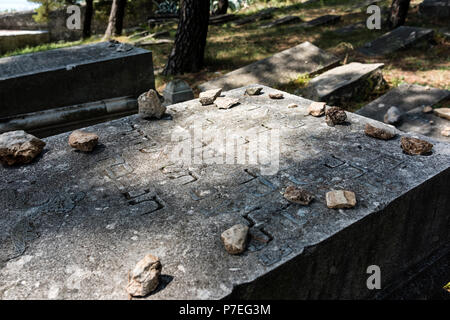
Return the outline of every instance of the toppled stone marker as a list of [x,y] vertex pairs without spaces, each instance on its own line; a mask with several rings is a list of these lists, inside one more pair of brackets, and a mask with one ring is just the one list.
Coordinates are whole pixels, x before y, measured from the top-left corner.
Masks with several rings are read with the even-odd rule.
[[[356,111],[356,113],[379,121],[384,121],[384,116],[389,109],[393,107],[399,109],[401,116],[401,122],[395,125],[397,128],[405,132],[413,132],[432,137],[439,140],[450,142],[450,140],[440,134],[440,133],[446,125],[448,120],[439,117],[431,112],[424,112],[424,107],[428,108],[437,104],[450,98],[450,91],[417,85],[403,84],[391,90],[384,95],[373,101],[362,108]],[[431,120],[433,124],[429,124]]]
[[162,266],[160,260],[156,257],[148,253],[143,259],[139,261],[129,275],[129,280],[127,288],[127,292],[132,296],[139,297],[143,297],[147,295],[156,289],[159,284],[159,279],[162,270]]
[[419,13],[433,19],[450,19],[450,1],[448,0],[424,0],[419,6]]
[[382,85],[384,81],[381,71],[385,64],[365,64],[354,62],[330,70],[312,79],[305,90],[304,96],[312,100],[319,101],[324,101],[331,104],[344,103],[356,97],[362,99],[373,91],[377,86]]
[[368,123],[367,123],[364,131],[366,135],[379,139],[385,140],[389,140],[395,137],[396,133],[392,130],[385,128],[375,126]]
[[403,49],[430,41],[433,37],[434,31],[430,29],[406,26],[401,26],[385,34],[379,38],[371,42],[367,43],[362,47],[357,50],[367,56],[381,56]]
[[325,114],[326,116],[325,120],[326,122],[329,126],[333,126],[337,124],[341,124],[345,123],[347,119],[347,115],[345,111],[342,109],[338,107],[331,107],[326,110]]
[[269,28],[277,26],[291,24],[298,23],[302,21],[300,17],[296,16],[286,16],[284,17],[271,22],[262,24],[260,27],[263,28]]
[[339,22],[341,18],[341,16],[335,15],[325,15],[320,17],[319,17],[301,24],[302,27],[306,28],[310,28],[325,25],[330,25],[335,24]]
[[119,43],[103,42],[8,57],[0,59],[0,101],[2,101],[2,107],[0,111],[0,118],[4,118],[34,112],[98,101],[106,99],[131,96],[135,98],[144,91],[155,87],[151,52],[137,47],[125,52],[118,52]]
[[26,164],[31,162],[34,158],[40,154],[46,144],[45,142],[30,134],[27,134],[25,131],[19,130],[4,133],[0,135],[0,162],[7,165]]
[[156,91],[152,89],[148,90],[150,91],[144,93],[139,96],[138,101],[139,111],[139,115],[144,118],[152,118],[154,117],[159,119],[163,116],[166,111],[166,107],[162,105],[160,100]]
[[75,130],[69,137],[69,141],[68,141],[70,146],[84,152],[88,152],[92,151],[97,144],[99,139],[98,135],[94,133],[86,132],[79,130]]
[[299,75],[311,75],[319,73],[339,64],[339,59],[333,55],[326,52],[308,42],[305,42],[292,48],[285,50],[265,59],[256,62],[228,73],[223,76],[199,85],[199,88],[203,91],[215,88],[221,88],[227,90],[247,85],[258,84],[273,86],[280,84],[287,84],[293,79],[297,79]]
[[227,252],[233,255],[239,254],[243,252],[246,248],[248,232],[249,229],[246,225],[238,224],[225,231],[221,234],[221,239],[224,245]]
[[428,142],[424,140],[419,139],[410,137],[401,137],[401,146],[402,148],[405,152],[406,153],[410,155],[421,155],[428,154],[432,151],[433,145],[433,144]]
[[[127,299],[127,274],[146,253],[152,253],[164,260],[164,271],[157,289],[144,299],[326,299],[372,299],[388,290],[367,290],[366,281],[342,281],[342,279],[360,279],[367,269],[367,261],[375,261],[382,269],[383,282],[395,287],[410,279],[402,274],[420,262],[429,262],[429,254],[442,249],[449,244],[448,219],[450,180],[450,153],[448,144],[416,135],[434,144],[430,156],[409,156],[402,151],[399,137],[384,141],[364,135],[365,124],[377,122],[348,111],[349,125],[328,127],[323,119],[306,115],[306,109],[313,101],[284,92],[283,100],[269,100],[267,94],[280,91],[261,85],[265,95],[251,97],[243,95],[247,87],[221,93],[226,97],[239,99],[241,103],[225,111],[193,101],[167,106],[167,113],[174,115],[171,120],[147,121],[136,114],[83,129],[98,134],[105,148],[88,156],[76,154],[67,144],[69,132],[43,139],[49,150],[40,159],[20,168],[0,167],[0,276],[1,282],[0,299],[46,299],[56,296],[61,299]],[[228,254],[220,238],[221,232],[237,224],[248,225],[251,236],[246,251],[238,256]],[[278,150],[278,156],[271,159],[273,170],[269,175],[264,166],[248,161],[225,163],[226,156],[233,158],[250,149],[262,137],[270,138],[272,146],[262,147],[260,154],[272,156]],[[326,207],[326,191],[351,190],[357,195],[357,205],[345,213]],[[289,202],[283,195],[283,187],[296,185],[317,197],[307,206]],[[196,153],[203,152],[205,161],[179,161],[180,146],[187,146]],[[190,130],[193,124],[203,127],[202,144]],[[239,153],[221,153],[226,141],[233,142]],[[215,153],[206,151],[220,141]],[[178,134],[178,128],[186,129],[186,135]],[[298,108],[287,108],[294,103]]]
[[199,96],[199,100],[202,105],[206,105],[213,104],[216,98],[219,97],[222,91],[221,87],[217,89],[211,89],[207,91],[203,92],[201,92]]
[[325,114],[326,104],[325,102],[313,102],[309,107],[308,105],[307,113],[315,117],[319,117]]
[[327,206],[332,209],[340,209],[353,208],[356,204],[356,198],[355,193],[351,191],[341,190],[337,190],[333,191],[327,192],[326,197]]
[[314,198],[314,196],[307,191],[303,189],[295,187],[296,186],[288,186],[285,191],[284,193],[284,197],[289,201],[300,204],[305,205],[309,205]]

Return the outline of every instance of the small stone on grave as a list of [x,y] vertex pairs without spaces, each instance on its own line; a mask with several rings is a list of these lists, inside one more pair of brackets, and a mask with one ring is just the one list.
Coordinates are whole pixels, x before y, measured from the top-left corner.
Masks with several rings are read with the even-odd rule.
[[69,145],[74,148],[84,152],[91,152],[97,144],[99,139],[99,137],[97,134],[83,131],[79,130],[75,130],[69,137]]
[[219,97],[222,91],[221,87],[216,89],[213,89],[205,91],[200,93],[199,98],[200,103],[204,106],[207,105],[213,104],[216,98]]
[[326,104],[325,102],[314,102],[310,104],[307,110],[308,114],[309,114],[315,117],[319,117],[325,114]]
[[365,126],[365,135],[370,136],[378,139],[387,140],[391,139],[396,136],[396,133],[392,131],[385,128],[377,127],[367,123]]
[[420,139],[407,137],[402,137],[401,140],[401,146],[404,152],[410,155],[420,155],[429,154],[433,148],[433,144],[430,143],[426,141]]
[[288,108],[296,108],[299,106],[297,104],[293,103],[291,104],[290,105],[289,103]]
[[389,108],[384,117],[384,122],[390,124],[396,124],[400,122],[402,118],[402,112],[396,107],[394,106]]
[[441,135],[446,137],[450,137],[450,127],[446,127],[441,131]]
[[246,95],[252,96],[256,95],[260,95],[262,90],[262,87],[250,87],[252,88],[247,88],[245,92]]
[[445,119],[450,120],[450,108],[437,108],[433,110],[435,115],[439,116],[440,117]]
[[422,113],[429,113],[433,112],[433,108],[430,106],[425,106],[422,111],[424,112]]
[[270,93],[269,96],[272,99],[283,99],[284,97],[282,93]]
[[174,104],[194,99],[194,94],[188,83],[180,79],[175,79],[167,84],[164,90],[163,94],[165,103],[170,104]]
[[327,109],[325,113],[326,115],[325,121],[329,126],[333,126],[337,124],[342,124],[346,122],[347,118],[347,116],[344,110],[338,107],[332,107],[328,109]]
[[314,196],[307,191],[301,188],[298,188],[294,186],[289,186],[285,189],[284,196],[288,201],[304,205],[309,205],[314,198]]
[[40,154],[43,148],[46,144],[45,142],[30,134],[29,134],[22,130],[12,131],[4,133],[0,135],[0,162],[8,165],[23,164],[30,163],[36,156]]
[[356,198],[355,193],[351,191],[341,190],[333,190],[335,191],[331,191],[326,194],[326,200],[328,208],[335,209],[340,209],[351,208],[355,206],[356,204]]
[[227,252],[233,255],[242,253],[246,248],[249,227],[242,224],[238,224],[224,231],[221,235],[221,239],[224,245]]
[[138,262],[134,268],[129,274],[128,284],[127,288],[127,292],[132,296],[143,297],[147,295],[156,289],[159,283],[159,278],[162,270],[162,266],[158,257],[148,254],[143,259]]
[[139,111],[139,115],[143,118],[152,118],[154,117],[160,119],[166,111],[166,107],[162,105],[160,100],[156,91],[151,88],[149,91],[139,96],[138,101]]
[[220,109],[228,109],[238,104],[239,103],[239,99],[235,98],[222,97],[218,97],[215,101],[215,105]]

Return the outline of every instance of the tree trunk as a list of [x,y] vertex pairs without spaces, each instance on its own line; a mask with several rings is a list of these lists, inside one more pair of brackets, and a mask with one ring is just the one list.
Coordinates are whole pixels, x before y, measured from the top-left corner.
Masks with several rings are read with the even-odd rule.
[[214,13],[214,15],[219,15],[226,14],[228,9],[228,4],[229,6],[228,0],[219,0],[217,9]]
[[393,29],[404,24],[406,19],[410,3],[410,0],[393,0],[390,11],[388,19],[388,25],[390,29]]
[[84,21],[83,32],[83,38],[89,38],[91,35],[91,28],[93,13],[93,0],[86,0],[86,5]]
[[113,0],[109,19],[107,28],[104,37],[105,38],[107,39],[112,37],[113,36],[121,35],[122,31],[124,14],[125,14],[125,10],[126,0]]
[[163,72],[164,75],[172,75],[181,74],[187,72],[198,72],[204,65],[204,54],[208,29],[209,19],[209,11],[210,7],[209,0],[181,0],[180,7],[180,18],[176,35],[175,43],[170,55],[166,66]]

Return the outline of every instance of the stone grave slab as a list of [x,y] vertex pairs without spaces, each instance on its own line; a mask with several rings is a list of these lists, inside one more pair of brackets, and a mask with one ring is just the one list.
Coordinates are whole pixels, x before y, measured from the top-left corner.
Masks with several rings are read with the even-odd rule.
[[[373,298],[380,290],[370,290],[366,287],[368,266],[375,264],[381,268],[385,286],[404,281],[399,275],[449,243],[448,220],[450,177],[450,145],[426,138],[435,145],[430,156],[408,156],[401,151],[399,137],[384,142],[364,135],[364,125],[376,121],[348,112],[348,124],[328,127],[323,118],[306,116],[306,109],[312,101],[284,92],[284,99],[273,101],[268,95],[279,91],[264,86],[262,96],[244,96],[245,87],[222,93],[227,97],[239,99],[240,105],[222,111],[213,106],[201,106],[198,99],[169,106],[170,120],[144,121],[136,115],[86,128],[100,136],[101,147],[88,154],[73,151],[67,144],[68,133],[47,138],[43,154],[31,164],[20,167],[0,167],[0,299],[127,299],[127,274],[148,253],[159,257],[163,266],[160,287],[146,299],[288,298],[307,299],[344,299]],[[241,148],[260,139],[259,135],[270,136],[274,152],[279,148],[278,168],[270,173],[262,170],[272,147],[258,149],[259,162],[251,163],[247,161],[220,164],[220,155],[226,156],[213,137],[228,137],[227,129],[235,134],[231,141]],[[252,236],[245,252],[237,256],[228,255],[220,240],[220,233],[238,223],[249,225]],[[354,209],[336,210],[327,208],[324,195],[332,189],[348,189],[356,192],[357,204]],[[286,201],[281,193],[287,185],[298,185],[314,194],[315,199],[308,207]],[[179,143],[187,143],[192,157],[173,159],[180,152]],[[202,129],[201,137],[191,131]],[[205,154],[205,148],[217,152]],[[287,108],[294,102],[298,108]]]
[[431,18],[440,19],[450,19],[450,0],[424,0],[419,6],[419,13],[422,14]]
[[430,29],[406,26],[401,26],[387,33],[371,42],[367,43],[362,47],[357,50],[367,56],[380,56],[391,53],[396,51],[425,43],[433,38],[434,31]]
[[433,106],[450,98],[450,91],[446,90],[414,85],[404,84],[394,89],[360,109],[355,113],[380,121],[383,121],[384,116],[388,109],[394,106],[398,108],[403,112],[402,121],[396,128],[406,132],[413,132],[432,137],[439,140],[450,142],[450,138],[442,136],[440,132],[447,126],[450,126],[450,121],[441,118],[431,113],[424,113],[422,109],[426,106]]
[[341,16],[337,15],[326,15],[319,17],[301,24],[302,28],[309,28],[326,25],[330,25],[335,24],[339,22],[341,18]]
[[341,104],[355,97],[361,97],[372,91],[375,87],[383,82],[383,77],[381,71],[385,64],[365,64],[355,62],[334,68],[318,76],[310,81],[305,91],[304,96],[315,101],[322,101],[334,104]]
[[303,74],[313,75],[322,72],[339,64],[339,59],[333,55],[326,52],[308,42],[304,43],[278,53],[268,58],[253,63],[228,73],[223,76],[200,85],[199,88],[203,91],[213,88],[221,87],[225,90],[256,83],[272,86],[281,84],[285,84]]
[[333,32],[338,33],[336,34],[346,35],[363,29],[366,28],[366,24],[362,22],[358,22],[358,23],[351,24],[335,30]]
[[233,24],[237,26],[243,25],[251,23],[258,21],[269,19],[273,17],[273,14],[275,10],[275,8],[268,8],[262,10],[257,13],[250,16],[246,17],[236,20]]
[[29,46],[34,46],[46,43],[50,40],[48,31],[42,30],[0,30],[0,54],[4,53]]
[[300,17],[296,16],[286,16],[267,23],[262,24],[261,27],[262,28],[270,28],[278,26],[283,25],[298,23],[302,21]]
[[224,15],[212,16],[210,17],[209,22],[210,25],[217,25],[222,24],[238,19],[238,18],[239,17],[234,14],[222,14]]
[[4,118],[23,114],[107,99],[128,96],[136,97],[150,88],[154,88],[154,80],[152,60],[152,55],[150,51],[128,45],[121,45],[117,43],[104,42],[93,44],[77,46],[24,55],[8,57],[0,59],[0,99],[1,103],[0,118]]

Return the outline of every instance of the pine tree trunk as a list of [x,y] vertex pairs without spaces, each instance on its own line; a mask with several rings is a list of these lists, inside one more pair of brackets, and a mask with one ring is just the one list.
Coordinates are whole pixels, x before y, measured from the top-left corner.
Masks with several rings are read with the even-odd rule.
[[228,0],[219,0],[218,3],[218,7],[216,11],[215,10],[214,15],[219,15],[226,14],[229,6]]
[[121,35],[122,31],[124,15],[125,15],[125,10],[126,0],[113,0],[109,19],[107,28],[104,37],[106,39],[110,38],[113,36]]
[[390,29],[393,29],[404,24],[406,20],[407,15],[410,3],[410,0],[393,0],[390,11],[388,19],[388,25]]
[[209,11],[210,7],[209,0],[181,0],[180,7],[180,17],[174,46],[168,60],[168,62],[163,72],[164,75],[172,75],[181,74],[187,72],[198,72],[204,65],[204,54],[208,29],[209,19]]
[[86,0],[86,5],[84,21],[83,32],[83,38],[89,38],[91,35],[91,28],[93,13],[93,0]]

